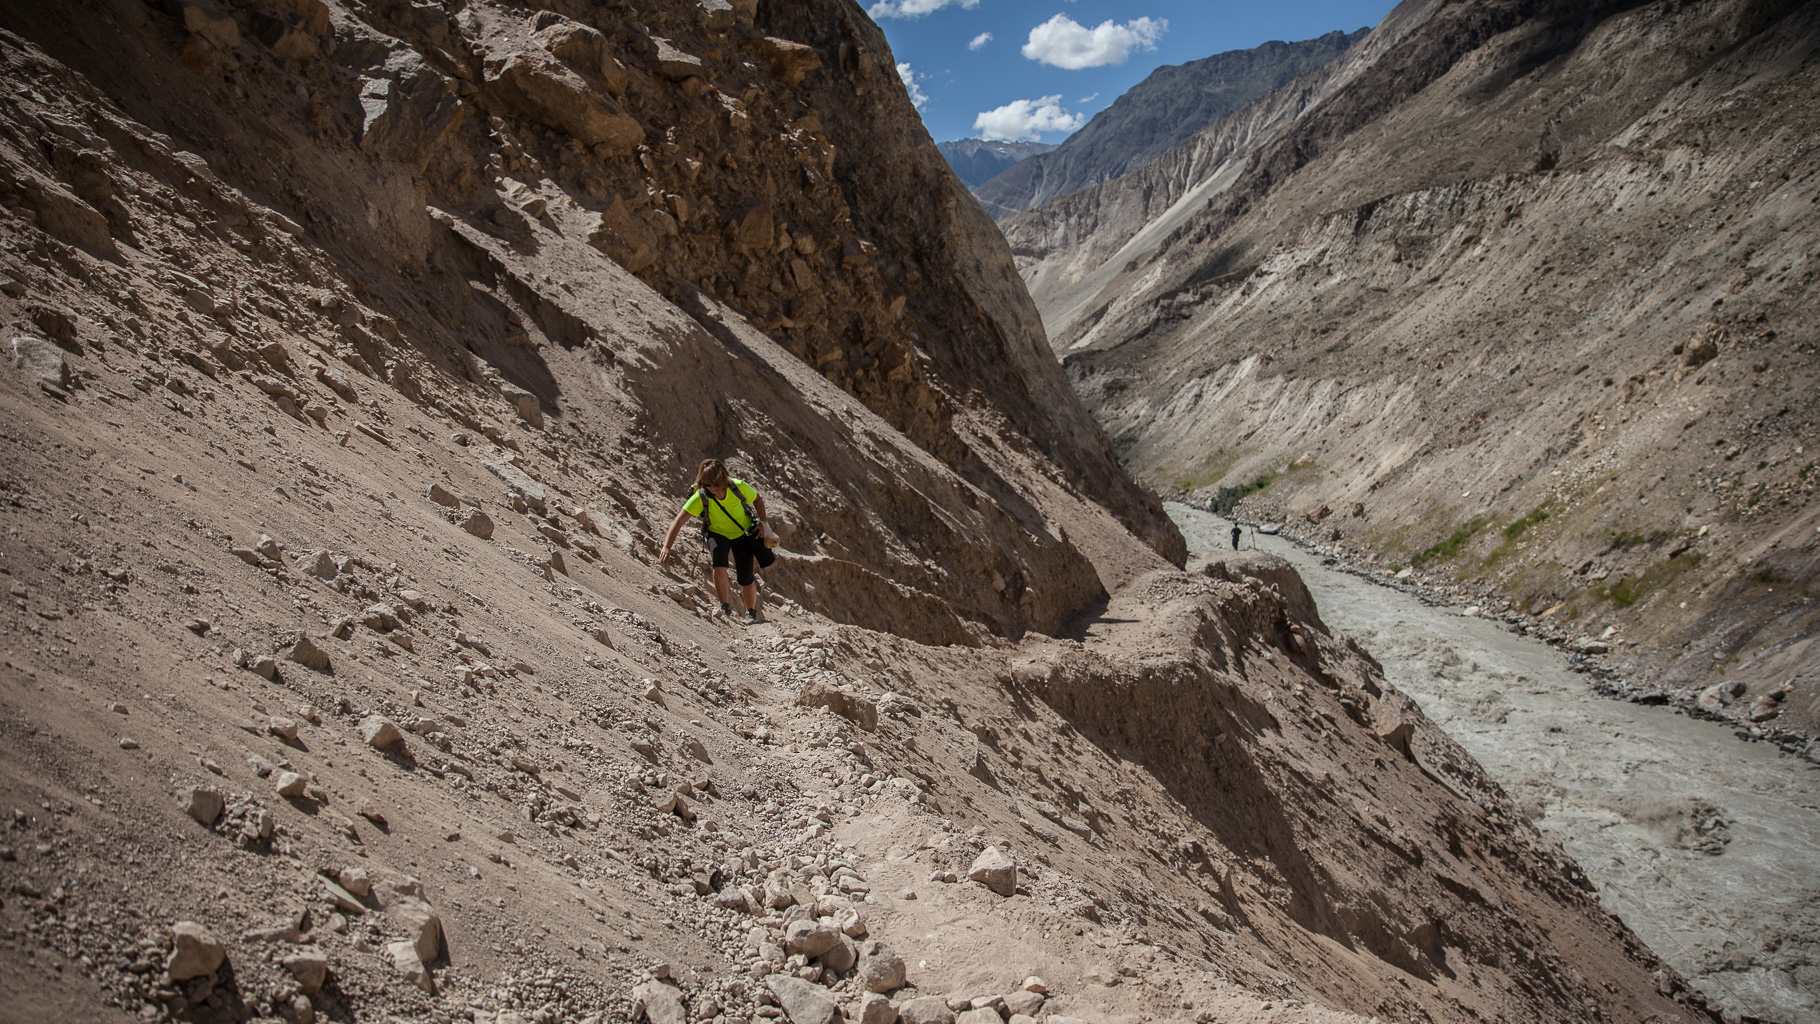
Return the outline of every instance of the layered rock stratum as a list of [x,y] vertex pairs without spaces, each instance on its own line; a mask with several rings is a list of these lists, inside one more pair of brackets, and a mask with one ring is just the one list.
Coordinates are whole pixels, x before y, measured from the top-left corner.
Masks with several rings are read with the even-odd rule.
[[1716,0],[1694,4],[1404,3],[1343,59],[1260,100],[1134,173],[1003,223],[1073,380],[1132,466],[1156,485],[1228,499],[1267,484],[1244,508],[1397,571],[1408,566],[1525,628],[1547,628],[1598,652],[1641,693],[1663,687],[1691,703],[1703,693],[1741,718],[1813,730],[1820,708],[1811,650],[1817,614],[1811,591],[1820,554],[1812,249],[1815,236],[1815,8],[1804,3]]
[[[1002,242],[926,140],[879,31],[851,3],[451,4],[100,0],[0,6],[0,307],[10,324],[0,565],[8,589],[0,679],[0,1013],[10,1020],[713,1022],[1047,1021],[1703,1020],[1710,1008],[1599,904],[1576,866],[1352,644],[1325,628],[1296,576],[1272,558],[1196,561],[1068,389]],[[701,455],[720,455],[759,487],[784,540],[754,625],[720,619],[693,542],[661,567],[657,545]]]

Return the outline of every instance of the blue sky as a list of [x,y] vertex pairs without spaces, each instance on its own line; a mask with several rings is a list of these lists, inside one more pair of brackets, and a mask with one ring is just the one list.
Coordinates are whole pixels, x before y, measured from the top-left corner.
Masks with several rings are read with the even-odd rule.
[[1057,143],[1161,64],[1179,64],[1229,50],[1249,48],[1269,40],[1299,41],[1337,29],[1349,31],[1376,24],[1394,5],[1394,0],[1277,0],[1263,3],[1213,0],[859,0],[885,32],[931,136],[937,141],[974,137],[1018,138]]

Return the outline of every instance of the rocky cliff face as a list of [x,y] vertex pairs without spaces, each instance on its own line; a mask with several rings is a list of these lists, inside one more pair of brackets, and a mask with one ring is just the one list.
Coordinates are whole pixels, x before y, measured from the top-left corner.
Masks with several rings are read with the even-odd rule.
[[[871,473],[855,472],[790,513],[801,550],[849,562],[852,552],[894,552],[882,581],[931,594],[992,631],[1050,628],[1102,589],[1092,565],[1035,510],[1022,459],[1056,457],[1054,476],[1090,507],[1105,504],[1177,559],[1181,546],[1154,501],[1123,478],[1097,428],[1071,399],[1004,251],[921,134],[892,77],[876,77],[887,50],[871,24],[846,12],[781,9],[759,30],[751,6],[707,12],[516,11],[479,4],[439,17],[425,8],[272,10],[257,21],[192,4],[167,15],[124,3],[101,14],[137,37],[170,37],[144,55],[83,41],[109,58],[87,69],[92,83],[121,104],[43,153],[21,144],[10,162],[17,197],[62,239],[106,259],[144,245],[121,203],[133,174],[193,176],[252,259],[190,275],[231,303],[226,316],[277,315],[300,366],[364,351],[356,369],[389,384],[388,359],[430,408],[473,430],[493,403],[515,402],[533,428],[599,430],[597,412],[552,365],[554,354],[651,371],[648,384],[673,398],[636,397],[637,406],[688,429],[666,431],[660,476],[631,472],[627,494],[675,495],[696,454],[748,454],[757,475],[814,443],[748,419],[749,385],[650,366],[613,342],[616,312],[593,283],[632,275],[689,313],[697,343],[677,337],[682,354],[716,332],[729,341],[748,324],[817,372],[939,461],[951,482],[870,522],[833,495],[866,490]],[[269,311],[240,294],[273,260],[265,209],[295,225],[337,265],[312,286],[341,293],[333,310],[272,282]],[[258,347],[209,321],[153,337],[154,353],[189,352],[210,369],[235,371]],[[955,541],[986,556],[978,571],[945,578],[929,560]],[[842,163],[842,152],[893,154],[865,173]],[[56,46],[62,38],[22,10],[14,22]],[[901,195],[926,197],[925,216],[905,215]],[[974,598],[939,591],[986,585]],[[618,444],[606,434],[596,458]]]
[[[1815,182],[1802,124],[1813,104],[1814,13],[1808,4],[1718,2],[1606,6],[1494,3],[1398,8],[1409,31],[1228,163],[1158,162],[1196,208],[1119,213],[1130,246],[1114,264],[1087,257],[1068,270],[1070,232],[1091,250],[1092,213],[1058,209],[1009,226],[1029,274],[1097,274],[1094,298],[1044,302],[1072,375],[1135,466],[1152,480],[1187,489],[1269,483],[1254,514],[1310,518],[1309,533],[1485,595],[1519,622],[1618,641],[1610,664],[1640,684],[1653,680],[1695,692],[1724,678],[1750,684],[1737,708],[1813,727],[1815,685],[1805,666],[1816,614],[1806,592],[1817,568],[1813,492],[1815,349],[1806,331]],[[1230,132],[1272,117],[1268,101],[1228,122]],[[1062,240],[1047,252],[1015,232]],[[1113,212],[1135,203],[1108,185]]]
[[1035,142],[1007,142],[976,139],[963,139],[938,143],[937,148],[959,179],[970,188],[979,186],[1018,162],[1054,150],[1054,145]]
[[[1003,246],[916,126],[876,31],[850,3],[386,4],[103,0],[82,8],[0,5],[0,299],[16,360],[1,377],[0,572],[8,581],[0,702],[0,967],[9,1018],[88,1021],[469,1020],[482,1024],[792,1020],[981,1020],[1209,1016],[1354,1024],[1365,1014],[1551,1021],[1591,1010],[1621,1021],[1706,1018],[1705,1005],[1584,892],[1573,866],[1351,646],[1322,627],[1292,575],[1268,560],[1180,572],[1181,543],[1070,395]],[[655,554],[696,458],[720,454],[758,485],[786,539],[753,625],[720,619],[690,534],[667,566]]]
[[1179,65],[1163,65],[1103,110],[1053,152],[1015,165],[975,189],[981,203],[996,220],[1042,206],[1057,198],[1125,175],[1261,96],[1330,63],[1367,35],[1365,29],[1348,34],[1337,30],[1315,39],[1290,43],[1272,41],[1251,49],[1227,52]]

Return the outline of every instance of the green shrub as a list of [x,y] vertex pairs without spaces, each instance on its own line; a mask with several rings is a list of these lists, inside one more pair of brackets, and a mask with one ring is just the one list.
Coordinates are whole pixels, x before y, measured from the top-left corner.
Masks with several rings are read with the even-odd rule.
[[1690,552],[1676,558],[1665,560],[1656,564],[1637,576],[1624,578],[1594,592],[1622,608],[1628,608],[1651,593],[1670,585],[1681,575],[1696,568],[1702,560],[1698,554]]
[[1245,497],[1269,487],[1276,477],[1275,473],[1267,473],[1259,476],[1249,483],[1236,486],[1220,487],[1216,493],[1211,505],[1211,510],[1217,514],[1230,517],[1239,501]]
[[1444,540],[1428,548],[1411,559],[1411,564],[1419,567],[1430,561],[1438,559],[1443,560],[1451,559],[1459,553],[1471,539],[1487,525],[1486,517],[1475,516]]
[[1504,537],[1510,541],[1515,541],[1531,527],[1538,525],[1549,518],[1545,505],[1536,508],[1522,517],[1505,526],[1502,531]]

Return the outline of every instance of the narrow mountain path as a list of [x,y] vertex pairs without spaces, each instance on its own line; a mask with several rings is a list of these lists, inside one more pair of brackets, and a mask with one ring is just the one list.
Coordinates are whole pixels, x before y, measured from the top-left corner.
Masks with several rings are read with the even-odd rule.
[[[1453,608],[1426,606],[1414,597],[1324,565],[1322,559],[1285,539],[1260,536],[1257,546],[1290,561],[1308,584],[1326,624],[1356,637],[1383,665],[1386,677],[1473,754],[1544,830],[1560,839],[1601,892],[1603,900],[1662,957],[1733,1012],[1794,1024],[1820,1024],[1820,768],[1764,743],[1741,743],[1725,725],[1689,718],[1677,712],[1598,698],[1555,649]],[[1183,505],[1167,506],[1194,552],[1229,543],[1230,521]]]

